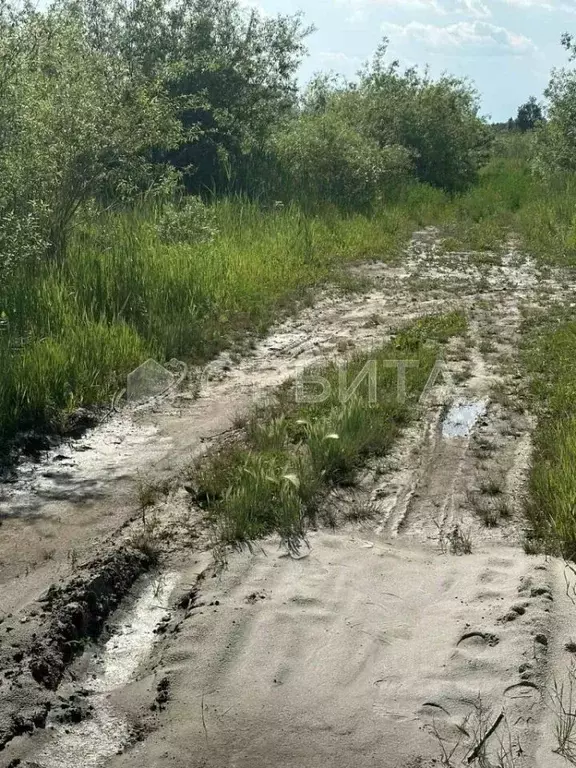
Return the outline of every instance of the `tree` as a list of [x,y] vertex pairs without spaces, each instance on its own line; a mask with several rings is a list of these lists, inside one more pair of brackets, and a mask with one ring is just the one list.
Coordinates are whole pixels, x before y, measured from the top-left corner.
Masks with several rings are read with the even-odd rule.
[[525,132],[534,129],[538,123],[542,122],[543,116],[542,109],[533,95],[528,100],[528,101],[519,107],[515,124],[518,130]]
[[[5,4],[1,19],[0,60],[0,173],[2,180],[0,195],[0,240],[4,266],[28,253],[62,255],[73,216],[81,205],[97,194],[108,194],[125,199],[161,180],[168,169],[152,162],[150,147],[167,148],[179,143],[181,130],[173,107],[159,82],[144,77],[120,59],[104,55],[90,45],[76,6],[59,4],[40,14],[29,8],[17,15]],[[17,222],[27,222],[22,235],[27,241],[14,242]]]
[[332,108],[338,110],[350,124],[377,143],[381,149],[391,146],[403,146],[414,160],[415,175],[421,181],[454,192],[461,191],[475,181],[479,168],[487,157],[491,138],[488,126],[478,113],[479,107],[477,94],[466,81],[444,76],[434,81],[425,70],[422,74],[414,67],[401,72],[398,62],[386,63],[387,41],[385,40],[370,63],[363,70],[358,84],[345,89],[339,88],[334,91]]
[[261,150],[280,121],[295,108],[297,101],[296,73],[305,51],[305,41],[312,28],[305,25],[300,14],[269,17],[243,7],[238,0],[66,0],[80,6],[93,44],[108,55],[119,56],[152,78],[161,78],[171,99],[179,105],[179,117],[187,137],[177,148],[162,156],[183,172],[188,189],[197,192],[207,189],[226,190],[242,181],[243,172],[253,153]]

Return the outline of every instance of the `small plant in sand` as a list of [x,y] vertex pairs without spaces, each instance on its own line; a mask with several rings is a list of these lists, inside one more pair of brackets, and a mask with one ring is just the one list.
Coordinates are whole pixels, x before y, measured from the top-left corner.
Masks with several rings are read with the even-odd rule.
[[570,765],[576,765],[576,669],[573,665],[568,672],[566,680],[562,682],[554,681],[549,696],[549,706],[555,718],[555,735],[557,746],[555,751],[565,759]]
[[142,513],[142,520],[144,525],[146,525],[146,511],[157,503],[161,496],[167,496],[170,491],[170,480],[147,480],[138,473],[137,488],[137,496],[139,509]]
[[434,519],[434,523],[438,530],[438,544],[442,554],[464,555],[472,553],[472,540],[470,534],[462,530],[460,524],[455,524],[446,530],[442,522]]
[[148,565],[152,567],[158,564],[160,557],[160,549],[158,541],[149,525],[144,525],[141,529],[134,534],[129,541],[130,546],[139,551],[146,558]]
[[494,476],[490,476],[485,480],[481,483],[480,488],[481,492],[489,496],[497,496],[503,493],[503,484],[500,478]]
[[472,540],[470,534],[462,530],[461,526],[457,524],[447,531],[442,530],[440,526],[437,524],[440,530],[439,541],[440,550],[444,553],[449,553],[455,555],[467,555],[472,553]]
[[479,768],[520,768],[523,751],[518,739],[513,733],[509,725],[504,710],[497,714],[483,702],[479,695],[471,709],[456,726],[435,720],[426,728],[438,744],[440,765],[446,768],[456,768],[463,765],[473,765]]
[[348,521],[356,523],[359,523],[372,520],[377,516],[377,509],[372,503],[368,502],[369,503],[360,503],[352,504],[350,508],[346,511],[345,516]]

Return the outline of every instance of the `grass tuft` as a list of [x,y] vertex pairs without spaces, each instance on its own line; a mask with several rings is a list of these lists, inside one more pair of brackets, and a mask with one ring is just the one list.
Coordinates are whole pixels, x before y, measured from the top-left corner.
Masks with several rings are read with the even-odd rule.
[[[307,524],[316,518],[322,496],[330,487],[355,484],[357,471],[369,457],[385,455],[417,409],[419,398],[439,355],[441,343],[466,330],[466,319],[460,312],[445,315],[425,317],[399,332],[393,341],[369,353],[356,354],[346,365],[346,384],[358,381],[358,388],[350,396],[350,388],[342,390],[343,368],[334,363],[313,372],[325,379],[325,396],[321,402],[310,402],[297,396],[299,391],[296,386],[281,388],[275,405],[257,413],[248,425],[244,442],[230,445],[218,455],[205,459],[193,475],[194,497],[209,512],[219,531],[219,538],[226,543],[246,542],[277,531],[290,545],[295,546],[304,534]],[[405,370],[405,397],[399,397],[397,371],[390,363],[397,360],[410,361]],[[376,387],[371,389],[368,378],[358,378],[367,370],[376,371]]]

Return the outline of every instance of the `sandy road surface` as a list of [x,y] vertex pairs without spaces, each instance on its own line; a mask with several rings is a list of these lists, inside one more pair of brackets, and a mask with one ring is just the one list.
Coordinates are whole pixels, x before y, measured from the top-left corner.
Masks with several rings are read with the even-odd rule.
[[[133,491],[139,472],[164,474],[208,446],[253,398],[317,359],[385,341],[399,324],[425,313],[463,308],[471,330],[448,346],[445,377],[437,383],[415,424],[407,430],[389,457],[367,469],[354,493],[338,493],[326,505],[340,519],[356,507],[370,507],[370,520],[310,532],[310,548],[295,560],[267,541],[256,552],[231,555],[228,570],[214,577],[197,558],[175,548],[167,563],[170,590],[160,585],[143,604],[137,594],[112,627],[111,645],[78,662],[65,692],[84,687],[84,700],[94,703],[89,718],[79,725],[60,725],[10,743],[5,760],[45,768],[98,768],[320,766],[422,766],[476,764],[486,735],[485,749],[493,764],[507,766],[559,767],[563,760],[553,754],[553,718],[546,703],[551,678],[564,676],[572,656],[564,649],[576,614],[562,564],[523,554],[522,494],[530,457],[532,420],[518,405],[518,334],[522,307],[554,297],[565,301],[563,280],[554,273],[543,280],[534,266],[511,247],[492,263],[473,254],[442,254],[434,230],[418,233],[400,268],[373,263],[359,269],[375,286],[366,296],[328,297],[281,326],[236,366],[223,357],[213,365],[213,380],[196,401],[186,392],[154,409],[121,413],[85,439],[86,451],[69,450],[66,467],[46,478],[38,467],[10,491],[6,507],[21,510],[3,523],[2,558],[10,563],[10,548],[18,539],[25,573],[4,572],[7,599],[16,602],[71,566],[66,558],[70,547],[86,552],[97,536],[109,535],[134,512]],[[124,646],[127,656],[140,658],[139,666],[116,685],[100,671]],[[176,512],[190,516],[183,494],[177,494],[158,512],[174,522]],[[32,566],[49,531],[60,541],[48,563]],[[160,635],[149,632],[153,610],[163,614]],[[108,687],[91,685],[103,676]]]

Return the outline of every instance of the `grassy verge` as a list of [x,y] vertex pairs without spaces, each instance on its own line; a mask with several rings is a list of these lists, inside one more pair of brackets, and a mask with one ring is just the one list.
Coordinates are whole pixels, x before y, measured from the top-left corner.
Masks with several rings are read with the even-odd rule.
[[538,259],[542,264],[576,266],[576,181],[574,174],[558,174],[545,180],[533,172],[529,156],[529,137],[513,136],[501,143],[492,159],[481,172],[479,182],[467,192],[436,208],[437,220],[447,238],[446,248],[450,250],[500,251],[510,234],[519,237],[522,250]]
[[[532,410],[537,416],[527,507],[529,529],[526,545],[528,551],[548,551],[576,560],[576,322],[573,309],[564,307],[536,314],[525,321],[523,329],[523,361],[528,378]],[[442,230],[450,236],[445,243],[446,250],[498,250],[511,233],[519,238],[521,251],[536,259],[542,269],[548,266],[576,267],[576,181],[571,174],[561,175],[545,180],[532,173],[528,156],[528,146],[522,137],[512,137],[482,172],[479,184],[444,208],[441,214]]]
[[[424,318],[401,331],[393,341],[369,353],[359,354],[348,362],[345,369],[332,364],[319,371],[326,382],[322,402],[308,402],[298,395],[294,385],[282,389],[275,404],[252,418],[247,426],[245,440],[204,461],[193,473],[196,498],[209,513],[217,528],[219,539],[227,543],[248,541],[278,531],[286,542],[298,543],[309,521],[314,519],[326,490],[335,485],[354,484],[356,471],[370,456],[386,454],[401,430],[414,414],[420,396],[438,357],[443,342],[466,331],[466,319],[460,312]],[[405,372],[405,397],[399,398],[397,369],[391,361],[411,361]],[[357,380],[360,385],[349,398],[343,397],[343,370],[348,388]],[[369,378],[361,378],[369,365],[375,373],[376,388],[370,392]]]
[[7,276],[0,286],[0,440],[5,441],[18,430],[56,422],[60,414],[78,406],[103,402],[124,384],[126,374],[150,355],[162,361],[174,356],[199,363],[248,331],[259,334],[284,311],[304,299],[307,291],[337,276],[343,265],[357,258],[393,259],[416,225],[428,221],[443,196],[431,190],[415,189],[400,202],[370,215],[347,215],[328,209],[321,215],[306,215],[294,207],[268,211],[242,200],[219,201],[213,206],[217,236],[208,243],[162,242],[156,229],[158,211],[101,214],[76,231],[63,263],[28,264]]
[[531,392],[534,410],[538,417],[538,425],[534,435],[534,453],[530,478],[530,495],[527,510],[531,527],[527,543],[530,550],[544,550],[565,556],[569,559],[576,559],[576,321],[569,317],[568,310],[564,309],[553,312],[547,311],[545,318],[539,316],[526,322],[523,354],[526,368],[531,378]]

